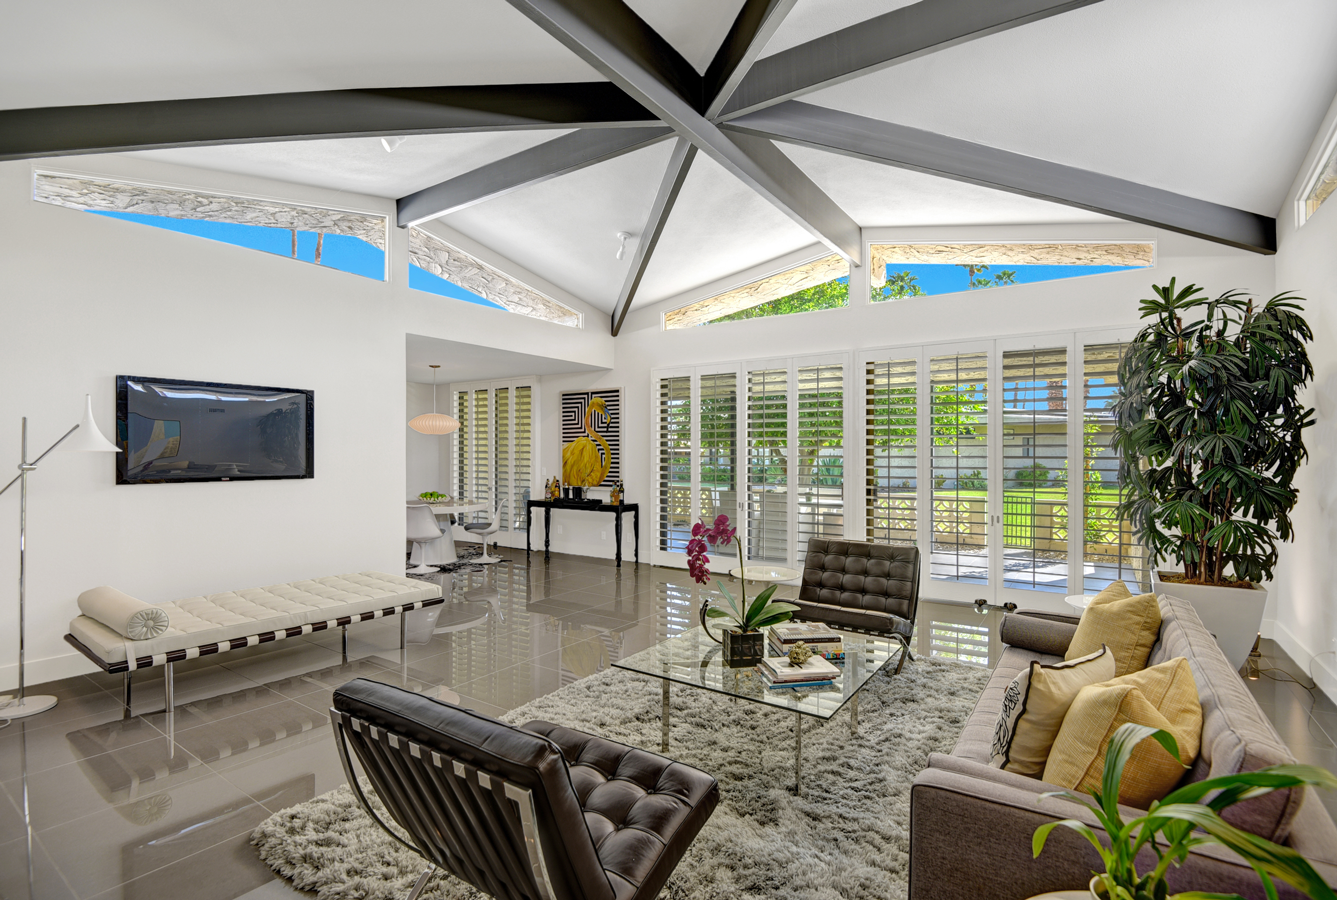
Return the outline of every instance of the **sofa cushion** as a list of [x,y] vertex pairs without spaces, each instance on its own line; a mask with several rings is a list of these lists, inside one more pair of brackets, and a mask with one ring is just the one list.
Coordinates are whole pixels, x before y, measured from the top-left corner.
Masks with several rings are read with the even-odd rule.
[[[1163,616],[1162,636],[1149,661],[1154,664],[1176,656],[1187,657],[1197,685],[1203,716],[1200,754],[1185,780],[1196,781],[1277,765],[1294,764],[1296,760],[1276,732],[1189,603],[1181,599],[1162,595],[1158,598]],[[1224,810],[1222,818],[1237,827],[1276,842],[1285,841],[1306,794],[1301,790],[1283,790],[1237,804]]]
[[1115,582],[1093,600],[1083,613],[1065,655],[1066,659],[1073,660],[1090,654],[1104,645],[1108,646],[1116,662],[1116,674],[1121,676],[1144,668],[1160,632],[1161,616],[1156,594],[1131,596],[1122,582]]
[[1102,646],[1098,651],[1083,658],[1047,665],[1035,660],[1013,680],[1006,690],[996,729],[990,765],[1037,778],[1043,774],[1048,755],[1070,706],[1082,688],[1115,678],[1115,662],[1107,647]]
[[1005,692],[1014,678],[1036,660],[1049,664],[1062,661],[1060,657],[1008,646],[1003,651],[988,683],[966,723],[951,754],[987,766],[991,759],[995,728]]
[[1160,728],[1173,734],[1181,756],[1177,761],[1159,743],[1149,739],[1137,744],[1124,767],[1118,798],[1121,803],[1144,809],[1167,794],[1182,780],[1185,769],[1197,757],[1202,719],[1196,684],[1186,659],[1178,658],[1154,667],[1083,688],[1073,702],[1052,747],[1042,779],[1084,793],[1100,789],[1108,745],[1116,729],[1128,722]]

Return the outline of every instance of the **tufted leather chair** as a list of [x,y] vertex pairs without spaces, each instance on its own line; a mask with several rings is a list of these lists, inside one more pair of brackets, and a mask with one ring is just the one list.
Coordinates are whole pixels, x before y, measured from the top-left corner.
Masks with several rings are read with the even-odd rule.
[[915,546],[810,538],[799,596],[794,602],[800,609],[795,618],[820,621],[833,626],[889,636],[903,645],[903,652],[896,668],[898,674],[908,656],[919,595],[920,553]]
[[[718,802],[718,784],[709,774],[654,754],[543,721],[534,721],[518,728],[460,707],[367,679],[356,679],[335,691],[331,719],[349,783],[362,806],[393,838],[430,861],[408,898],[415,900],[439,867],[494,897],[510,900],[653,900]],[[351,764],[350,745],[386,810],[410,837],[406,843],[381,821],[363,793]]]

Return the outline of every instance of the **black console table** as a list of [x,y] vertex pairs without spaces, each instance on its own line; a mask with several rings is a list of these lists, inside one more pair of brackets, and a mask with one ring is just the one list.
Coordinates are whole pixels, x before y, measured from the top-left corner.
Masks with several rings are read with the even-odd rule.
[[636,566],[639,566],[639,505],[635,503],[626,503],[618,504],[602,503],[596,506],[571,504],[560,500],[537,500],[529,499],[526,505],[526,552],[528,557],[530,550],[530,529],[532,522],[532,512],[534,508],[541,508],[547,511],[545,515],[544,558],[545,562],[550,559],[550,539],[552,510],[564,510],[612,513],[615,521],[616,565],[620,568],[622,560],[622,514],[629,512],[633,514],[634,549]]

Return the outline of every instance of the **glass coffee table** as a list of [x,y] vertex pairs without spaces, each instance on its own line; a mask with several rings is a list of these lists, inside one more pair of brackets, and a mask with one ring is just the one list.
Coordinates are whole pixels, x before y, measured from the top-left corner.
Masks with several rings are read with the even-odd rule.
[[858,732],[858,693],[879,670],[902,652],[902,644],[887,638],[842,632],[846,658],[834,683],[826,688],[774,689],[767,687],[754,667],[730,668],[722,660],[722,647],[698,626],[645,650],[612,663],[615,667],[662,679],[661,753],[668,753],[670,730],[670,685],[675,683],[795,713],[795,791],[801,789],[802,721],[804,715],[827,721],[849,704],[851,735]]

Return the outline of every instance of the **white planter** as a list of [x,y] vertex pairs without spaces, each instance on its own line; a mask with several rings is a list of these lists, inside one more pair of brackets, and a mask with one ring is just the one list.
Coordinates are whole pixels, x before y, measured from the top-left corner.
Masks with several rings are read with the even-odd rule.
[[1093,876],[1086,890],[1070,890],[1050,892],[1028,898],[1028,900],[1102,900],[1102,895],[1097,892],[1097,887],[1099,876]]
[[1175,597],[1190,602],[1208,631],[1212,633],[1232,667],[1237,670],[1243,666],[1259,632],[1267,596],[1267,590],[1255,584],[1251,589],[1162,582],[1157,571],[1152,572],[1153,589],[1157,593]]

